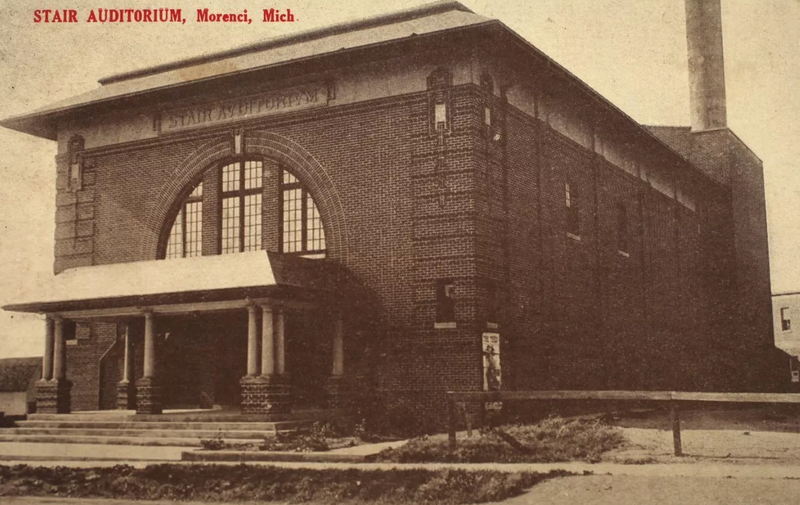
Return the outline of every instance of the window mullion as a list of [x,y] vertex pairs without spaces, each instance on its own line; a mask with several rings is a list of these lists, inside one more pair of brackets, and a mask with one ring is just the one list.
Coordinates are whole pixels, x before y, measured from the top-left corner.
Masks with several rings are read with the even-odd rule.
[[284,228],[285,230],[284,223],[285,216],[284,207],[284,196],[285,188],[283,184],[283,168],[281,167],[279,172],[280,176],[278,207],[278,223],[279,227],[278,232],[278,241],[279,239],[278,249],[281,253],[285,253]]
[[186,235],[186,219],[187,209],[188,205],[183,203],[181,213],[180,211],[181,217],[181,245],[182,249],[181,254],[182,257],[186,257],[187,244]]
[[243,252],[245,249],[245,228],[244,224],[245,218],[245,210],[244,206],[245,196],[245,184],[244,169],[245,163],[240,161],[239,180],[239,190],[238,194],[239,204],[239,252]]
[[301,188],[300,194],[301,200],[301,246],[300,250],[304,252],[308,250],[307,243],[307,196],[305,188]]

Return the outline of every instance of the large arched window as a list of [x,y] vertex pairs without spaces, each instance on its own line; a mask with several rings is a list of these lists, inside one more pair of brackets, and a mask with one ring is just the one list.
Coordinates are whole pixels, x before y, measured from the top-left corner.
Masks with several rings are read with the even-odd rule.
[[203,186],[201,181],[192,190],[187,199],[183,202],[171,227],[166,247],[165,258],[175,258],[197,256],[202,255],[202,200]]
[[203,236],[205,231],[207,244],[206,252],[225,254],[265,249],[312,258],[324,258],[326,253],[326,240],[322,218],[312,195],[295,176],[286,169],[260,159],[237,159],[216,166],[204,176],[205,185],[201,182],[197,183],[181,203],[161,249],[163,258],[177,258],[203,255]]
[[294,176],[286,170],[282,170],[281,186],[282,216],[281,251],[285,253],[302,253],[312,255],[316,255],[324,253],[326,247],[324,230],[318,209],[312,197]]

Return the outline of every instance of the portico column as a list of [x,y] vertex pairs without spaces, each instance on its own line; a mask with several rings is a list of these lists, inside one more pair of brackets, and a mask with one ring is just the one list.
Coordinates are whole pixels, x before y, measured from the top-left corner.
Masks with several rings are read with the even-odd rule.
[[37,412],[46,413],[68,413],[70,409],[70,383],[66,379],[66,355],[64,339],[64,320],[59,316],[52,316],[47,318],[46,324],[45,351],[43,358],[42,380],[38,381],[36,393]]
[[341,314],[337,314],[333,325],[332,348],[332,368],[331,375],[328,379],[326,384],[327,402],[329,407],[337,408],[346,407],[349,399],[349,388],[347,379],[344,374],[344,322]]
[[122,382],[129,383],[131,378],[130,376],[131,368],[131,344],[130,325],[126,323],[124,327],[124,354],[123,369]]
[[154,328],[155,323],[152,311],[144,311],[144,337],[143,376],[136,383],[136,408],[137,414],[160,414],[162,411],[161,400],[161,389],[157,379],[155,331]]
[[132,393],[132,379],[131,375],[132,369],[132,341],[131,328],[129,323],[124,323],[124,330],[123,369],[121,381],[117,384],[117,408],[123,410],[131,409],[135,407],[134,395]]
[[265,376],[270,376],[275,373],[274,330],[272,309],[268,306],[262,306],[262,331],[261,354],[261,374]]
[[46,317],[46,323],[45,346],[42,367],[42,380],[49,380],[53,378],[53,358],[54,336],[54,320],[50,317]]
[[257,348],[256,314],[255,307],[249,307],[248,342],[248,375],[241,379],[242,412],[248,414],[268,414],[289,412],[291,408],[291,389],[286,377],[280,374],[285,371],[284,350],[285,346],[284,335],[284,318],[279,308],[277,316],[274,321],[272,307],[266,304],[261,306],[261,358],[260,375],[250,375],[250,370],[257,370],[257,363],[254,359]]
[[253,304],[247,307],[248,315],[248,336],[247,359],[247,375],[251,377],[258,375],[258,358],[257,354],[258,338],[257,315],[256,308]]
[[53,357],[53,378],[56,380],[61,380],[65,379],[66,368],[65,365],[65,350],[63,328],[63,319],[57,316],[54,320],[54,334]]
[[275,348],[276,358],[275,360],[276,364],[276,373],[279,375],[284,375],[286,371],[285,362],[285,313],[283,309],[278,309],[277,313],[276,328],[276,344]]
[[155,375],[155,347],[154,322],[153,313],[149,311],[144,313],[145,320],[144,331],[144,353],[143,376],[145,378],[153,378]]

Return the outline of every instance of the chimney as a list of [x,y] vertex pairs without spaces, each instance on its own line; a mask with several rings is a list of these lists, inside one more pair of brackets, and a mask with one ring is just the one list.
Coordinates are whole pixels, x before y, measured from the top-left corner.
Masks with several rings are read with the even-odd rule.
[[727,127],[726,102],[721,15],[721,0],[685,0],[690,92],[691,124],[692,131],[701,131]]

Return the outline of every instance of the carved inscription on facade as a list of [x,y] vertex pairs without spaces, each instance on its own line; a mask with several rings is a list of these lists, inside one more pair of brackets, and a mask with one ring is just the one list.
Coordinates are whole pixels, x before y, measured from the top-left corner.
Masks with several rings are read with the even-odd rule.
[[327,105],[331,96],[330,85],[325,83],[314,83],[242,97],[183,107],[168,109],[161,113],[160,133],[169,133],[191,128],[215,126],[221,124],[310,108]]

